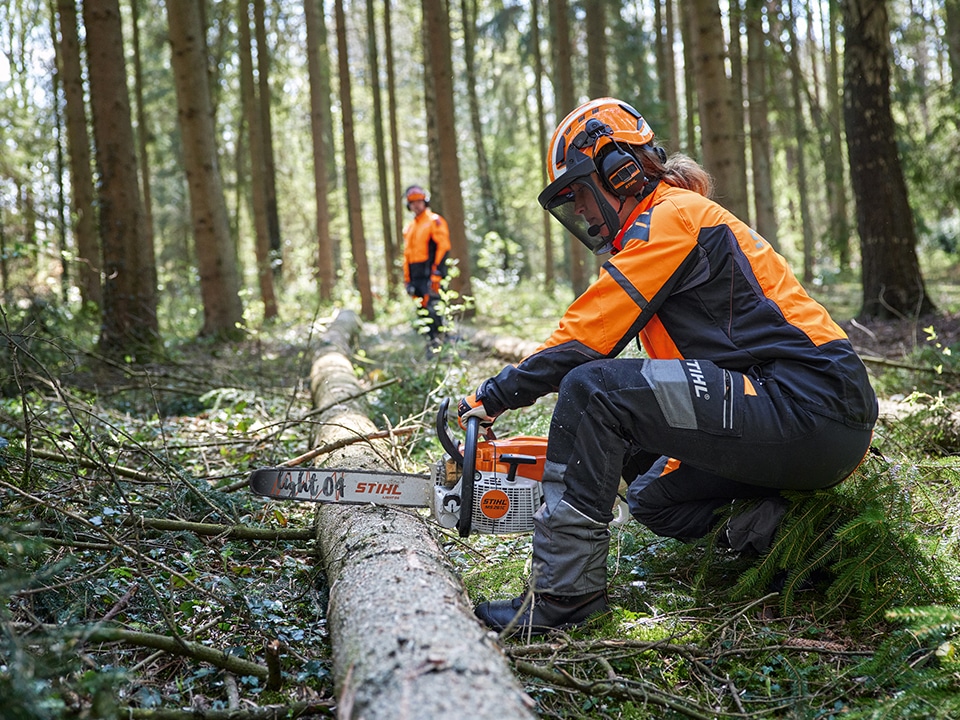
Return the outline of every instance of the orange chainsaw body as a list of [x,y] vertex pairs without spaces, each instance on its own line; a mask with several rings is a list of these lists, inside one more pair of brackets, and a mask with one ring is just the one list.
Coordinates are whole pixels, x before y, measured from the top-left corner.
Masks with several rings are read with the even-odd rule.
[[547,444],[547,438],[531,436],[517,436],[508,438],[491,440],[477,443],[476,456],[476,470],[482,472],[501,473],[506,474],[509,470],[509,464],[500,460],[503,455],[524,455],[534,457],[537,461],[532,465],[523,464],[518,467],[517,474],[523,477],[540,481],[543,475]]

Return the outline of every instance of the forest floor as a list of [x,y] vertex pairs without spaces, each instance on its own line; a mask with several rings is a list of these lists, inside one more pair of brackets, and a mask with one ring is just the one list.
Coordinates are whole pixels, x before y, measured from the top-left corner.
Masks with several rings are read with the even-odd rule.
[[914,320],[875,320],[862,322],[851,320],[840,323],[847,333],[858,352],[864,355],[895,360],[906,358],[916,352],[918,348],[931,342],[930,336],[923,328],[934,328],[937,340],[945,346],[956,346],[960,341],[960,313],[950,313],[931,316]]
[[[243,489],[249,468],[283,462],[308,450],[314,421],[308,384],[311,362],[329,317],[272,326],[228,346],[195,341],[170,347],[163,361],[135,367],[80,352],[53,328],[6,334],[22,348],[0,394],[0,623],[0,697],[19,719],[122,716],[159,708],[184,709],[183,720],[214,711],[250,711],[271,704],[329,718],[337,714],[324,618],[326,589],[311,544],[295,534],[312,523],[312,507],[254,501]],[[710,563],[713,546],[689,548],[642,533],[630,524],[616,534],[611,564],[615,617],[583,633],[543,647],[507,644],[507,653],[520,668],[539,663],[583,681],[566,687],[524,675],[544,717],[651,718],[691,716],[822,717],[894,696],[902,685],[888,679],[864,684],[864,662],[891,632],[885,622],[855,623],[856,611],[831,615],[828,597],[784,610],[768,597],[733,598],[717,588],[735,585],[752,564],[733,557]],[[419,472],[438,452],[431,430],[432,412],[441,397],[462,394],[515,358],[501,357],[464,339],[427,362],[423,342],[404,319],[368,326],[352,362],[369,393],[370,416],[378,426],[404,429],[396,441],[397,469]],[[960,313],[912,322],[842,323],[873,371],[926,374],[946,348],[960,349]],[[529,538],[461,540],[440,535],[474,600],[520,588],[528,556]],[[260,664],[265,638],[281,640],[286,681],[282,690],[267,689],[254,670],[218,665],[183,649],[166,651],[114,637],[77,642],[57,630],[106,626],[186,639]],[[506,432],[546,434],[550,406],[504,418]],[[222,529],[244,526],[276,532],[270,541],[241,541]],[[505,326],[502,333],[538,342],[545,335],[540,324],[526,332]],[[187,521],[222,528],[211,536],[194,533]],[[947,528],[952,519],[923,516],[931,528]],[[947,392],[958,392],[955,375],[940,383]],[[668,714],[653,696],[674,704]]]

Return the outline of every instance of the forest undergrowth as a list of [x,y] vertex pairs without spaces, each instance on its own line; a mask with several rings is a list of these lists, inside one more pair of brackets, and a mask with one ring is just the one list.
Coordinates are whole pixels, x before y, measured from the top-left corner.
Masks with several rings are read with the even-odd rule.
[[[53,306],[4,308],[0,322],[0,594],[0,700],[3,718],[196,718],[335,717],[337,707],[325,619],[326,585],[313,540],[313,507],[256,500],[244,490],[249,469],[302,456],[316,427],[307,379],[314,350],[332,315],[296,317],[251,331],[240,343],[171,342],[154,362],[136,366],[96,356],[94,321]],[[862,348],[885,406],[872,451],[855,476],[834,490],[796,496],[773,549],[764,557],[740,557],[716,546],[713,537],[688,545],[654,536],[633,521],[614,530],[609,561],[612,612],[579,630],[538,641],[504,640],[504,650],[543,718],[960,718],[960,586],[958,533],[960,350],[952,316],[918,326],[914,341],[883,356],[880,343]],[[375,424],[390,432],[396,470],[420,471],[440,453],[430,425],[439,401],[465,393],[509,361],[470,341],[475,330],[536,340],[546,337],[563,304],[516,287],[471,322],[456,325],[461,338],[425,361],[425,342],[411,330],[406,304],[391,304],[376,325],[366,325],[353,361]],[[471,537],[467,541],[437,530],[473,601],[520,594],[529,571],[529,536]],[[551,400],[498,419],[498,434],[547,434]],[[873,327],[864,337],[881,338],[892,329]]]

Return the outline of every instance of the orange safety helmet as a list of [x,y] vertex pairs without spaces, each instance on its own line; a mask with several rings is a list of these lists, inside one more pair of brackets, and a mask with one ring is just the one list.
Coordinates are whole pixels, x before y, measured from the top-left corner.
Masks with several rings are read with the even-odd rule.
[[407,208],[409,211],[411,202],[418,200],[423,200],[429,207],[430,199],[429,195],[420,185],[410,185],[404,192],[404,196]]
[[[547,156],[547,169],[550,182],[537,198],[539,202],[596,255],[611,251],[613,241],[620,229],[619,208],[614,208],[599,189],[604,189],[620,199],[621,209],[626,198],[639,196],[649,187],[649,180],[629,146],[645,146],[653,143],[654,133],[639,112],[630,105],[614,98],[604,97],[587,102],[573,111],[558,125],[552,137]],[[588,220],[575,212],[573,184],[580,190],[590,191],[596,201],[603,220],[602,224],[590,224]],[[600,181],[600,187],[594,181],[594,172]]]

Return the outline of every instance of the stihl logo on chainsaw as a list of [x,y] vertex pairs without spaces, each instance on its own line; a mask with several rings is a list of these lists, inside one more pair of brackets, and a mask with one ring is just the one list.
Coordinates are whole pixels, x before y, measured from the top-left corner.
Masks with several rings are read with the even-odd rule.
[[356,492],[359,494],[371,494],[383,498],[400,497],[402,494],[399,488],[398,484],[394,484],[374,483],[375,482],[365,483],[360,482],[356,486]]
[[510,506],[510,501],[508,496],[504,491],[497,489],[486,491],[481,498],[479,507],[482,514],[488,518],[494,520],[502,518],[509,512]]

